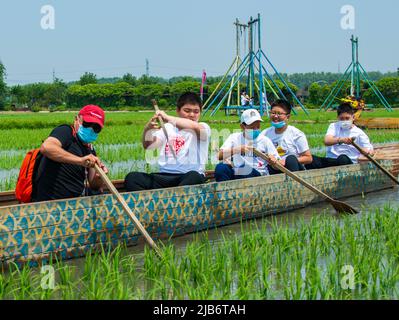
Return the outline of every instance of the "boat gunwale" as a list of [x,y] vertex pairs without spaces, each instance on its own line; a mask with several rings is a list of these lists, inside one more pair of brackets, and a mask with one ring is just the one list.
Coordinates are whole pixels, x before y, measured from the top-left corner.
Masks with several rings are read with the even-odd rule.
[[[212,190],[204,190],[203,194],[219,192],[222,192],[235,189],[233,186],[238,183],[243,184],[255,184],[250,182],[256,182],[263,181],[262,185],[278,182],[285,176],[284,180],[291,179],[283,173],[279,173],[279,174],[255,177],[219,182],[207,182],[203,184],[180,186],[168,188],[161,188],[148,190],[132,191],[128,191],[120,192],[121,195],[128,195],[132,194],[140,196],[141,195],[148,195],[149,200],[153,199],[152,195],[155,193],[175,192],[180,193],[184,190],[194,190],[190,193],[185,193],[185,195],[199,195],[195,190],[200,190],[205,187],[210,188],[216,185],[219,187]],[[320,176],[334,175],[335,172],[344,170],[354,172],[359,171],[360,173],[363,169],[374,165],[370,162],[364,162],[360,163],[326,168],[299,171],[294,172],[303,179],[307,179]],[[0,213],[8,208],[10,209],[21,208],[51,205],[73,201],[77,201],[81,202],[100,199],[108,197],[112,199],[114,196],[108,192],[103,194],[80,197],[51,200],[39,202],[25,203],[16,204],[5,206],[0,206]],[[388,159],[380,162],[382,164],[388,165],[388,170],[391,170],[394,166],[394,160]],[[164,199],[170,197],[158,197],[158,199]],[[231,186],[230,189],[226,187]],[[0,222],[2,221],[0,216]]]

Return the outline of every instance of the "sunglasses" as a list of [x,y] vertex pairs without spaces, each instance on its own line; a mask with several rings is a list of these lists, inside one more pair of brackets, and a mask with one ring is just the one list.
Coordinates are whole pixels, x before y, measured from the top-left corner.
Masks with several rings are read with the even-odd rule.
[[272,116],[276,116],[281,117],[283,115],[287,115],[287,113],[272,112],[270,112],[271,117]]
[[92,128],[95,133],[99,133],[101,130],[102,129],[101,126],[96,123],[83,122],[83,127],[88,128]]

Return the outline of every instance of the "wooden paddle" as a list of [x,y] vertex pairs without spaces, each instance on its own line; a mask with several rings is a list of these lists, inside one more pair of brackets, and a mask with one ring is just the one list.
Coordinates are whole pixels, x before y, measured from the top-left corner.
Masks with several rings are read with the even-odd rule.
[[147,232],[146,230],[137,218],[124,199],[117,190],[103,170],[96,164],[94,167],[97,173],[99,173],[102,179],[106,185],[109,190],[114,194],[119,202],[122,206],[125,211],[138,229],[145,238],[150,247],[155,250],[156,254],[160,257],[162,257],[161,252],[159,248]]
[[[162,129],[167,141],[170,151],[171,151],[174,158],[177,159],[177,157],[174,149],[169,139],[167,131],[164,124],[163,120],[161,116],[158,116],[158,119],[160,123]],[[153,106],[156,112],[160,111],[160,110],[155,99],[152,99]]]
[[398,179],[394,176],[386,169],[371,156],[367,153],[356,143],[355,142],[353,137],[352,140],[351,144],[363,155],[382,171],[391,179],[397,184],[399,184],[399,183]]
[[[349,213],[354,214],[359,212],[349,205],[343,202],[334,199],[329,196],[292,172],[284,167],[284,166],[277,162],[272,165],[293,179],[306,187],[315,193],[319,195],[332,205],[337,212],[342,213]],[[270,162],[270,157],[256,149],[252,150],[256,156]]]

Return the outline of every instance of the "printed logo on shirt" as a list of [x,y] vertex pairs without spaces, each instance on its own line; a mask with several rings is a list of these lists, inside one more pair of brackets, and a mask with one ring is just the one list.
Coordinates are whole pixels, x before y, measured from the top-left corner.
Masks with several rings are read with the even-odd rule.
[[288,152],[281,147],[281,146],[276,143],[275,146],[278,153],[281,158],[283,156]]
[[[183,136],[179,135],[178,136],[171,138],[170,139],[171,145],[172,145],[176,155],[178,154],[180,150],[184,147],[185,143],[185,140]],[[171,155],[170,149],[169,148],[169,144],[167,143],[165,147],[165,154]]]

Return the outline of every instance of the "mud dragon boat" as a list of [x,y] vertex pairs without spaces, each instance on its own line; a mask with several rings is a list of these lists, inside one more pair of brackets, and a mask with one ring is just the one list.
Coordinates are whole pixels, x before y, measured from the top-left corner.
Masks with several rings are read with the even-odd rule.
[[[11,263],[36,265],[54,259],[69,259],[83,256],[90,250],[98,250],[105,245],[113,246],[124,241],[129,246],[145,241],[132,222],[111,193],[94,196],[26,204],[9,204],[12,200],[12,192],[2,194],[4,200],[0,206],[0,266],[6,266]],[[282,213],[322,201],[324,200],[284,174],[238,180],[219,183],[213,182],[200,185],[134,192],[124,192],[122,195],[149,233],[155,239],[165,239],[189,233],[230,224],[249,219]],[[299,176],[334,198],[343,198],[394,187],[392,181],[371,163],[365,162],[360,164],[299,172]],[[397,177],[399,170],[399,144],[378,147],[375,158]]]

